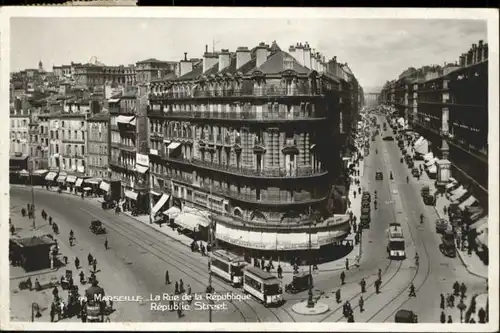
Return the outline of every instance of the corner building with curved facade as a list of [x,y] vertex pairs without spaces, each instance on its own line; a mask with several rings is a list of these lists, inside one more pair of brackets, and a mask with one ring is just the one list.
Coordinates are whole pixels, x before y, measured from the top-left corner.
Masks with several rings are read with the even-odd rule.
[[[180,65],[180,75],[177,79],[151,83],[148,110],[151,183],[154,192],[168,194],[170,199],[162,210],[174,205],[182,211],[176,217],[182,226],[195,229],[194,223],[206,228],[209,223],[205,214],[196,211],[210,211],[217,245],[248,256],[304,257],[304,250],[315,249],[317,257],[332,250],[331,246],[337,244],[346,237],[350,229],[347,215],[332,215],[329,201],[332,176],[329,171],[342,160],[337,146],[331,139],[332,128],[342,127],[338,109],[339,78],[328,72],[328,67],[319,53],[311,53],[308,45],[291,46],[289,52],[283,52],[275,42],[270,46],[263,43],[251,50],[243,46],[231,53],[227,50],[216,53],[206,51],[202,60],[197,63],[185,58]],[[189,210],[189,218],[200,220],[188,222],[182,215]]]

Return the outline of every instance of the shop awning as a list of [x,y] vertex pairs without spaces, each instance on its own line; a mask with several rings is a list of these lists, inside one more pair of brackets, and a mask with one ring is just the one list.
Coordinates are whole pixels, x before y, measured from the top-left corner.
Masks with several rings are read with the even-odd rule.
[[72,175],[68,175],[66,179],[66,182],[71,183],[75,183],[77,179],[77,177]]
[[166,194],[163,194],[159,200],[152,209],[152,214],[155,215],[163,206],[168,200],[170,196]]
[[153,190],[150,190],[150,194],[157,196],[160,196],[161,194]]
[[133,191],[127,190],[126,190],[124,194],[125,194],[125,196],[133,200],[137,200],[138,194],[138,193]]
[[90,179],[86,179],[83,181],[87,184],[89,184],[98,185],[102,180],[98,178],[88,178]]
[[467,190],[462,187],[462,189],[454,194],[450,199],[451,202],[454,203],[459,200],[465,195],[467,194]]
[[90,187],[84,187],[83,190],[86,191],[90,191],[93,189]]
[[102,181],[99,186],[100,189],[106,192],[108,192],[110,188],[110,184],[104,181]]
[[19,171],[19,175],[22,177],[29,177],[29,173],[28,171],[23,169],[24,170]]
[[57,172],[50,172],[46,175],[45,180],[49,181],[53,181],[56,177],[57,176]]
[[428,161],[433,159],[434,157],[433,153],[431,152],[428,153],[423,156],[424,160],[424,161]]
[[182,228],[194,231],[198,228],[198,224],[199,225],[206,227],[210,224],[210,221],[206,220],[206,218],[202,216],[195,215],[190,213],[184,213],[180,214],[175,218],[174,223],[182,227]]
[[488,216],[484,216],[484,217],[480,219],[474,223],[470,225],[470,229],[478,229],[482,228],[483,225],[487,225],[488,223]]
[[168,216],[171,219],[175,219],[180,213],[180,209],[178,207],[174,206],[171,207],[165,211],[163,211],[163,214]]
[[423,155],[427,154],[428,152],[428,141],[424,139],[419,145],[415,147],[415,151],[420,154]]
[[137,164],[136,165],[136,171],[143,174],[147,172],[149,168],[148,167]]
[[[457,182],[454,180],[450,182],[451,183],[446,184],[445,189],[448,190],[452,188],[457,185]],[[450,179],[451,181],[451,178]]]
[[435,174],[437,173],[437,169],[436,165],[431,165],[427,170],[428,173]]
[[79,178],[78,178],[75,183],[76,188],[77,187],[81,187],[84,180],[85,179]]
[[173,142],[169,144],[167,148],[167,149],[172,150],[177,148],[182,144],[178,142]]
[[116,122],[119,123],[125,124],[129,124],[136,118],[133,116],[125,116],[121,115],[116,118]]
[[427,167],[431,167],[432,165],[436,165],[435,164],[438,160],[437,158],[434,158],[430,159],[430,160],[426,162],[425,166]]
[[120,99],[110,99],[109,98],[108,103],[116,103],[120,101]]
[[42,169],[38,169],[40,170],[35,170],[33,173],[33,175],[43,175],[49,172],[48,170]]
[[466,207],[472,206],[476,204],[477,203],[477,199],[473,196],[471,195],[464,201],[459,205],[460,210],[464,211]]
[[414,149],[415,148],[420,145],[423,140],[424,142],[424,138],[421,136],[415,141],[414,145]]
[[64,182],[66,180],[67,176],[67,174],[59,174],[59,176],[57,178],[57,182]]

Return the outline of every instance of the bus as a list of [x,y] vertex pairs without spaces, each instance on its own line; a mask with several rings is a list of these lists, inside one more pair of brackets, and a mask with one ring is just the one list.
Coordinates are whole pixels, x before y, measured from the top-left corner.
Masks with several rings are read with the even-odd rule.
[[277,277],[258,268],[249,266],[245,268],[243,275],[243,291],[250,294],[259,300],[264,306],[275,305],[281,305],[283,302],[283,292],[281,282]]
[[215,274],[229,282],[233,285],[241,285],[243,280],[243,269],[247,264],[243,257],[234,254],[225,250],[219,250],[212,251],[209,255],[210,257],[210,271]]
[[402,229],[401,224],[397,223],[390,223],[387,232],[388,241],[387,250],[388,254],[391,259],[401,259],[406,257],[405,250],[405,243]]

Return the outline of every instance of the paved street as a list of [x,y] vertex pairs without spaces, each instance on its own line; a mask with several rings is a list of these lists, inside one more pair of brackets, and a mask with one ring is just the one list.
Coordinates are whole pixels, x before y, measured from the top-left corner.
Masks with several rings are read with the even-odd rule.
[[[319,317],[302,316],[291,312],[292,305],[307,298],[307,291],[294,295],[285,295],[286,303],[278,309],[267,309],[253,300],[228,305],[228,310],[213,313],[213,321],[320,321],[325,322],[345,321],[341,311],[343,302],[349,300],[355,310],[361,294],[359,284],[362,277],[367,283],[367,291],[363,296],[365,303],[365,312],[354,311],[357,322],[392,322],[396,311],[402,308],[414,311],[418,314],[420,322],[439,322],[439,292],[450,292],[452,283],[456,280],[466,284],[470,294],[485,292],[484,280],[469,274],[459,259],[445,257],[438,249],[440,240],[434,229],[434,221],[437,216],[434,208],[423,204],[420,195],[420,183],[409,174],[407,166],[399,161],[401,154],[395,142],[381,140],[387,133],[377,137],[375,142],[371,142],[371,153],[364,159],[363,167],[362,188],[372,193],[376,190],[379,204],[377,211],[372,207],[372,217],[371,228],[364,231],[362,241],[362,254],[360,268],[354,267],[352,260],[350,270],[346,272],[346,284],[342,286],[340,279],[342,263],[336,265],[336,270],[322,269],[314,274],[315,284],[315,296],[330,307],[330,311]],[[124,214],[117,215],[99,208],[95,199],[81,199],[76,196],[51,192],[36,188],[36,201],[38,212],[43,208],[59,223],[61,232],[57,239],[72,253],[67,257],[74,258],[77,254],[83,261],[88,251],[96,256],[102,271],[98,276],[107,292],[114,295],[140,295],[146,296],[173,291],[173,284],[165,286],[163,282],[166,268],[172,281],[182,278],[186,287],[190,283],[194,292],[203,293],[208,280],[207,260],[199,254],[188,251],[185,245]],[[208,321],[208,313],[188,313],[179,320],[176,313],[150,311],[147,304],[124,303],[116,306],[117,310],[111,317],[111,321],[137,321],[141,320],[162,321],[180,320],[187,321]],[[403,261],[392,261],[387,258],[385,229],[394,221],[402,222],[406,243],[407,259]],[[19,207],[30,200],[29,188],[11,187],[12,204]],[[108,236],[91,234],[88,228],[91,219],[101,219],[108,230]],[[217,291],[241,292],[214,278],[214,285]],[[377,295],[373,285],[377,277],[378,268],[382,270],[382,281],[381,294]],[[67,238],[70,228],[74,230],[77,238],[77,245],[70,249]],[[408,298],[408,288],[412,281],[417,290],[417,298]],[[342,303],[336,304],[334,292],[341,288]],[[384,181],[375,181],[375,171],[384,172]],[[420,267],[414,265],[415,250],[420,254]],[[422,211],[426,217],[425,225],[420,225],[419,216]],[[103,247],[104,237],[108,238],[110,249],[105,251]],[[48,225],[39,225],[43,222],[38,218],[38,227],[49,231]],[[24,307],[28,309],[30,304],[15,301]],[[449,314],[456,317],[458,312],[454,308]],[[284,283],[290,283],[291,277],[285,276]],[[390,181],[389,174],[392,169],[394,180]],[[410,183],[406,184],[406,176],[410,177]],[[352,185],[351,192],[358,187]]]

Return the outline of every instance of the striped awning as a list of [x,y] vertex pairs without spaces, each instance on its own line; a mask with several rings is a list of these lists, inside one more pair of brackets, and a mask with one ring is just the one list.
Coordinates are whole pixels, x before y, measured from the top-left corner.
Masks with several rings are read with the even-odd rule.
[[77,177],[72,175],[68,175],[66,179],[66,182],[69,183],[75,183],[77,179]]
[[77,187],[81,187],[84,180],[85,179],[79,178],[78,178],[75,183],[76,188]]
[[66,180],[67,176],[67,174],[65,173],[60,173],[58,177],[57,178],[57,182],[64,182]]
[[98,185],[102,180],[98,178],[88,178],[90,179],[86,179],[83,181],[87,184],[89,184]]
[[103,180],[100,184],[99,188],[104,191],[108,192],[110,188],[110,184],[104,181]]

